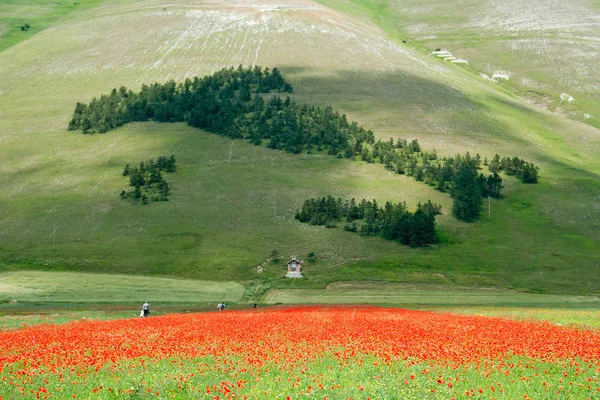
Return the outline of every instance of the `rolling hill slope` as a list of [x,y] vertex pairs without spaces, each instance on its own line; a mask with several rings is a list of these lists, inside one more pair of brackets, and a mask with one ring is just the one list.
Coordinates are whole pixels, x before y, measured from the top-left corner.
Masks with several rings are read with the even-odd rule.
[[[489,285],[550,292],[587,292],[600,290],[600,197],[600,131],[592,126],[541,110],[520,99],[512,89],[483,79],[473,69],[434,58],[372,22],[368,14],[354,15],[345,4],[331,4],[341,11],[308,0],[251,2],[182,1],[106,1],[96,7],[82,10],[0,53],[0,143],[3,161],[0,165],[0,266],[5,269],[27,267],[44,269],[169,275],[210,280],[267,281],[276,286],[324,287],[329,282],[361,279]],[[295,87],[294,99],[308,104],[331,105],[382,137],[418,138],[422,145],[445,155],[468,151],[490,157],[496,153],[528,159],[541,166],[541,182],[529,187],[507,177],[504,200],[492,201],[492,218],[466,225],[450,217],[451,198],[407,177],[386,173],[381,166],[335,159],[324,154],[292,155],[220,137],[179,124],[134,123],[102,135],[86,136],[66,130],[74,106],[122,85],[137,89],[143,84],[207,74],[237,64],[278,67]],[[292,217],[304,198],[327,195],[399,201],[406,200],[410,207],[428,199],[444,204],[445,215],[438,219],[442,242],[427,250],[410,249],[376,238],[365,238],[342,231],[298,224]],[[117,195],[126,185],[122,167],[165,154],[176,154],[180,171],[169,181],[172,188],[171,202],[144,206],[122,202]],[[281,267],[271,263],[260,277],[252,267],[266,259],[274,248],[286,257],[315,251],[319,261],[306,267],[306,281],[280,281]]]
[[554,0],[532,1],[473,1],[469,0],[444,2],[437,0],[414,1],[408,0],[365,1],[323,0],[322,3],[362,17],[367,16],[390,34],[425,52],[439,48],[451,52],[453,57],[467,60],[470,67],[483,78],[494,82],[498,85],[513,90],[529,102],[539,107],[597,127],[600,126],[600,103],[596,61],[599,55],[600,8],[598,2],[586,0],[575,0],[567,3]]

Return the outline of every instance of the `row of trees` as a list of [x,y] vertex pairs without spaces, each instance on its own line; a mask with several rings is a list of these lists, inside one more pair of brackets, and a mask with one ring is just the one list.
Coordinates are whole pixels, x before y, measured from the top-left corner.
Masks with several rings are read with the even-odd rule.
[[[471,205],[468,212],[458,211],[452,213],[459,219],[465,221],[475,221],[478,217],[482,198],[486,197],[501,198],[501,190],[504,186],[503,181],[498,172],[502,171],[510,175],[518,176],[523,183],[536,183],[539,169],[533,164],[517,157],[507,157],[501,158],[497,153],[490,162],[486,159],[482,160],[479,154],[473,157],[468,152],[464,155],[439,158],[435,149],[430,152],[422,150],[417,140],[409,142],[405,139],[399,139],[395,142],[392,138],[388,141],[377,141],[371,146],[362,142],[360,150],[360,156],[362,160],[371,163],[378,162],[384,165],[386,169],[410,176],[452,196],[454,201],[453,210],[463,210],[467,201],[463,195],[467,190],[457,182],[463,182],[464,176],[459,178],[459,171],[464,167],[463,176],[468,169],[469,179],[473,186],[469,197]],[[491,174],[486,176],[480,172],[482,164],[489,167]],[[462,196],[459,200],[456,196]]]
[[538,172],[539,168],[533,164],[517,157],[512,158],[508,157],[501,158],[497,153],[490,162],[488,166],[491,171],[496,173],[502,171],[506,172],[509,175],[515,175],[519,177],[523,183],[530,184],[537,183],[538,177]]
[[[431,152],[422,151],[417,141],[408,142],[404,139],[400,139],[395,143],[391,138],[388,142],[378,141],[372,146],[372,152],[364,145],[361,154],[361,158],[369,163],[377,161],[385,165],[386,169],[411,176],[416,180],[430,185],[443,192],[448,192],[453,198],[453,215],[458,219],[469,222],[474,221],[479,217],[482,198],[486,197],[501,198],[501,190],[504,186],[503,181],[498,172],[503,171],[510,175],[520,176],[522,183],[537,183],[538,166],[516,157],[511,158],[507,157],[501,158],[497,153],[490,162],[486,158],[482,161],[479,153],[474,157],[469,154],[439,158],[435,150]],[[486,176],[480,172],[483,164],[488,166],[492,173]]]
[[148,204],[149,201],[168,201],[169,187],[161,172],[166,172],[170,173],[176,171],[176,161],[173,155],[170,157],[162,156],[158,158],[156,162],[152,159],[146,162],[141,162],[137,167],[127,164],[124,168],[122,175],[129,177],[129,185],[133,189],[123,190],[120,194],[121,199],[130,199],[134,201],[140,201],[144,204]]
[[369,236],[380,236],[388,240],[394,240],[413,247],[422,247],[434,243],[436,238],[435,225],[435,216],[441,212],[441,205],[435,204],[430,201],[424,204],[419,203],[415,212],[411,214],[405,203],[396,203],[387,202],[380,208],[376,200],[371,201],[363,200],[357,202],[354,198],[348,201],[328,196],[320,198],[306,200],[301,209],[297,211],[295,218],[299,221],[333,228],[337,226],[337,222],[345,219],[344,229],[353,232],[358,232],[362,235]]
[[[464,155],[459,154],[453,157],[447,157],[439,158],[435,149],[431,152],[423,151],[416,139],[408,143],[406,139],[398,139],[395,144],[393,138],[386,142],[379,140],[372,146],[372,152],[367,146],[361,150],[361,158],[368,162],[377,162],[384,164],[385,168],[400,174],[405,174],[434,187],[443,192],[451,192],[451,186],[460,165],[465,161],[474,165],[477,170],[481,169],[481,158],[478,153],[474,158],[468,152]],[[489,189],[494,197],[500,197],[501,185],[493,184]],[[490,184],[499,178],[491,175]],[[487,181],[489,177],[481,176]]]
[[170,81],[163,84],[155,83],[149,86],[143,85],[141,91],[137,93],[122,87],[87,104],[77,103],[69,126],[69,130],[80,130],[84,133],[102,133],[132,121],[145,121],[151,119],[161,122],[186,122],[192,126],[229,137],[246,139],[258,145],[268,139],[268,147],[294,153],[327,149],[330,154],[349,157],[359,153],[363,143],[374,143],[374,133],[348,121],[345,115],[341,115],[330,107],[323,108],[299,104],[289,98],[283,99],[275,97],[265,100],[260,93],[279,92],[292,92],[292,86],[283,79],[277,68],[263,70],[259,67],[245,69],[241,67],[225,69],[204,78],[187,79],[181,84]]
[[259,66],[245,69],[241,67],[225,69],[203,78],[195,77],[178,84],[171,80],[163,84],[142,85],[140,92],[136,93],[124,87],[113,89],[109,95],[102,95],[98,98],[94,98],[89,104],[77,103],[73,116],[69,124],[69,130],[80,130],[84,133],[104,133],[128,122],[154,120],[161,122],[187,122],[194,126],[200,125],[204,128],[211,127],[215,133],[225,133],[227,129],[244,111],[248,111],[254,93],[268,93],[272,91],[292,93],[293,87],[285,81],[276,67],[271,71],[267,68],[263,70]]

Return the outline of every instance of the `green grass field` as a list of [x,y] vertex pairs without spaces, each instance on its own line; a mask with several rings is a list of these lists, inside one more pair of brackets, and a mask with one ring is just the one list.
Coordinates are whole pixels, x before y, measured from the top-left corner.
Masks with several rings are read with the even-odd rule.
[[274,289],[267,292],[262,300],[267,304],[374,304],[416,307],[450,307],[455,306],[476,307],[486,306],[495,307],[528,307],[533,308],[540,307],[582,309],[592,309],[600,307],[600,297],[596,296],[553,295],[516,292],[502,289],[463,287],[445,285],[423,284],[386,284],[362,282],[360,283],[343,283],[333,284],[325,290],[309,290],[305,289],[287,290]]
[[0,303],[8,303],[12,300],[16,300],[20,303],[46,305],[75,304],[80,303],[88,305],[121,304],[140,304],[149,299],[155,303],[196,304],[211,303],[217,299],[228,302],[238,302],[244,294],[244,286],[234,282],[219,282],[119,275],[89,274],[63,272],[18,271],[0,274]]
[[600,296],[557,295],[517,292],[503,289],[442,284],[399,284],[376,282],[342,282],[329,285],[326,289],[269,289],[263,292],[252,291],[252,286],[245,291],[243,285],[233,282],[200,281],[126,275],[61,272],[19,271],[0,273],[0,330],[14,329],[41,324],[60,324],[81,319],[119,319],[138,318],[142,302],[151,302],[151,316],[173,313],[214,311],[215,303],[226,302],[228,310],[250,308],[256,302],[260,308],[296,304],[316,304],[375,305],[430,310],[460,314],[492,316],[518,320],[543,321],[580,328],[600,328]]
[[488,306],[480,307],[467,307],[463,306],[447,307],[437,307],[432,309],[441,312],[448,312],[456,314],[478,315],[511,319],[523,321],[546,321],[557,325],[569,327],[589,329],[600,329],[600,312],[597,305],[587,309],[570,308],[570,304],[576,304],[576,301],[569,304],[564,304],[558,308],[531,307],[525,304],[521,307],[493,307]]
[[[338,11],[304,0],[285,7],[273,0],[260,5],[238,3],[213,5],[182,0],[166,6],[158,1],[143,2],[107,0],[74,7],[52,2],[14,2],[0,7],[0,27],[14,16],[31,15],[33,6],[44,21],[24,41],[2,31],[0,59],[0,188],[0,271],[38,270],[141,275],[242,283],[249,293],[262,293],[268,289],[318,290],[334,282],[375,281],[492,287],[560,294],[594,294],[600,292],[600,197],[600,135],[595,127],[536,108],[519,97],[519,90],[480,78],[477,64],[467,68],[428,56],[429,39],[403,44],[402,31],[392,29],[399,14],[383,3],[377,9],[360,2],[345,3],[326,1]],[[382,137],[418,138],[425,148],[436,148],[442,156],[468,151],[490,157],[496,154],[526,158],[542,168],[540,184],[528,186],[506,177],[505,198],[491,202],[491,216],[473,224],[460,223],[450,216],[451,198],[407,177],[387,173],[381,166],[336,159],[323,154],[292,155],[208,134],[181,124],[135,123],[103,135],[87,136],[65,130],[75,105],[122,85],[137,89],[142,84],[207,74],[223,67],[240,64],[279,67],[294,85],[296,101],[335,107]],[[412,249],[379,239],[297,223],[292,216],[305,198],[327,195],[375,199],[379,202],[406,200],[410,207],[429,199],[444,205],[444,215],[438,218],[441,243],[428,249]],[[121,201],[117,195],[126,185],[122,167],[165,154],[177,156],[179,173],[166,177],[172,189],[170,202],[143,206]],[[318,261],[305,267],[306,280],[284,280],[284,261],[268,264],[261,275],[253,267],[264,261],[275,248],[284,258],[316,252]],[[582,112],[596,103],[592,95],[578,105]],[[525,68],[515,58],[513,69]]]
[[40,324],[58,324],[81,319],[108,319],[137,318],[144,301],[150,302],[152,316],[176,312],[184,312],[213,311],[217,303],[224,302],[231,308],[245,307],[239,304],[245,296],[244,286],[236,282],[190,280],[129,275],[65,272],[21,271],[0,273],[0,329],[11,329]]

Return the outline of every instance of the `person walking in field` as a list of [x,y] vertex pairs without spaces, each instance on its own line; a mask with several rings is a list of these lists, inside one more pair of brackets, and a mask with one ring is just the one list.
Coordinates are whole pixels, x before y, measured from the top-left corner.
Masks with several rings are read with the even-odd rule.
[[222,305],[223,304],[219,303],[217,305],[217,310],[220,311],[221,311],[222,307]]
[[146,300],[142,307],[143,317],[146,318],[149,316],[150,310],[150,306]]

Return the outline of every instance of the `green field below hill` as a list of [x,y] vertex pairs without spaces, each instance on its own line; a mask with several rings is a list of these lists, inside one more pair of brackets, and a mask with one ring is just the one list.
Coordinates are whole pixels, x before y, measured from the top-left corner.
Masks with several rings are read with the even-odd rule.
[[[600,135],[595,127],[539,110],[519,98],[511,88],[483,80],[474,69],[448,63],[426,55],[423,41],[416,50],[402,43],[398,32],[384,31],[370,20],[380,15],[383,24],[395,15],[388,7],[352,17],[352,9],[314,11],[315,3],[299,0],[297,7],[240,6],[179,2],[165,6],[158,1],[134,2],[106,0],[78,11],[52,7],[61,17],[47,18],[48,29],[29,33],[27,40],[0,39],[5,48],[0,53],[0,143],[3,161],[0,169],[0,273],[37,270],[137,275],[241,283],[252,296],[281,294],[295,298],[327,296],[325,287],[334,282],[369,281],[491,287],[543,293],[594,294],[600,292],[600,156]],[[521,157],[541,167],[538,185],[523,185],[515,177],[505,177],[504,198],[491,201],[490,219],[486,201],[481,220],[472,224],[460,223],[450,215],[451,197],[411,178],[385,171],[382,165],[339,159],[320,153],[294,155],[203,132],[180,123],[133,123],[101,135],[83,135],[66,129],[75,105],[123,85],[137,89],[143,84],[211,73],[218,69],[240,64],[278,67],[294,87],[293,100],[323,106],[330,105],[383,138],[417,138],[425,149],[436,148],[440,156],[464,153]],[[375,237],[366,238],[345,231],[301,224],[292,217],[305,199],[326,195],[406,202],[410,209],[427,200],[443,204],[443,214],[437,218],[440,243],[425,249],[413,249]],[[165,175],[171,189],[170,201],[145,205],[119,200],[119,193],[128,185],[121,173],[125,165],[173,154],[177,157],[178,173]],[[310,251],[317,254],[315,263],[306,263],[301,281],[284,279],[286,257],[305,258]],[[23,1],[0,6],[0,24],[9,12],[21,16],[30,12]],[[274,249],[281,253],[281,261],[267,263],[261,275],[253,268],[266,260]],[[333,296],[342,303],[351,294]],[[306,290],[277,292],[268,290]]]
[[0,274],[0,305],[16,299],[16,304],[43,305],[80,304],[91,305],[116,304],[140,304],[149,299],[156,303],[177,304],[196,304],[211,303],[218,299],[227,302],[238,302],[244,294],[244,288],[240,283],[174,279],[125,275],[87,274],[68,272],[17,271],[19,272],[7,272]]
[[600,307],[600,297],[596,296],[554,295],[518,292],[502,289],[479,287],[464,287],[453,285],[417,284],[397,284],[366,282],[360,283],[341,283],[333,284],[323,290],[295,289],[273,289],[266,292],[261,301],[266,304],[365,304],[390,305],[411,308],[431,307],[442,308],[462,307],[466,309],[475,309],[479,307],[538,308],[595,309]]
[[566,326],[589,328],[600,328],[600,296],[554,295],[517,292],[504,289],[443,284],[416,284],[376,282],[339,282],[322,289],[269,289],[262,293],[254,293],[237,282],[221,282],[111,274],[28,271],[0,272],[0,330],[13,329],[41,324],[60,324],[83,319],[94,320],[138,318],[142,303],[147,300],[151,305],[151,316],[179,313],[215,311],[215,303],[226,302],[226,310],[251,308],[257,302],[259,308],[314,304],[329,305],[370,305],[439,311],[459,314],[492,316],[520,320],[542,320]]

